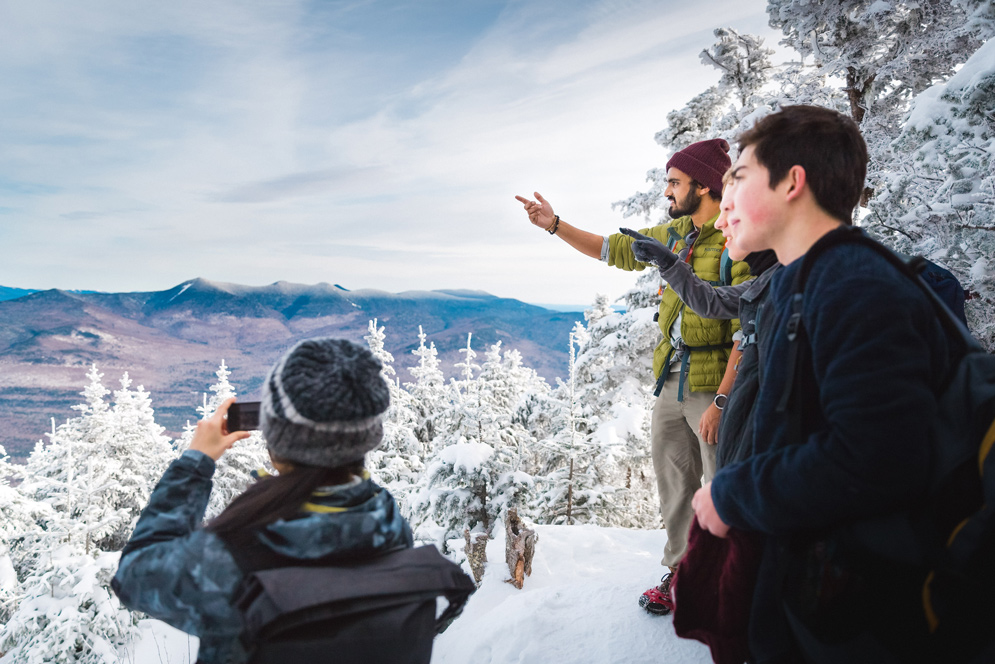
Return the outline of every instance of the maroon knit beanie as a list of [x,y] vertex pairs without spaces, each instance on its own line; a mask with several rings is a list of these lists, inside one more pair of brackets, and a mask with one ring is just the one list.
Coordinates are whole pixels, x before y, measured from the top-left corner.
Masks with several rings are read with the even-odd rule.
[[731,160],[728,154],[730,147],[725,139],[717,138],[694,143],[673,155],[666,165],[666,169],[673,167],[685,173],[718,195],[722,193],[722,177],[731,166]]

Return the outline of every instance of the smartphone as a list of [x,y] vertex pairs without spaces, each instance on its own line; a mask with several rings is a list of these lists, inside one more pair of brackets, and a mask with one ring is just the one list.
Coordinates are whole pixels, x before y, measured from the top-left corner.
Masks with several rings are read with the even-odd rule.
[[258,430],[259,426],[260,402],[236,402],[231,405],[228,411],[227,418],[227,428],[228,432]]

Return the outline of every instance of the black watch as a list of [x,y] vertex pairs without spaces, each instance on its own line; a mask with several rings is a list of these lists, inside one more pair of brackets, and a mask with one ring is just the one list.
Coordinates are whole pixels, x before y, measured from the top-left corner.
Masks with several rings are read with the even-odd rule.
[[719,393],[714,396],[713,403],[718,410],[723,410],[728,400],[728,396],[725,394]]

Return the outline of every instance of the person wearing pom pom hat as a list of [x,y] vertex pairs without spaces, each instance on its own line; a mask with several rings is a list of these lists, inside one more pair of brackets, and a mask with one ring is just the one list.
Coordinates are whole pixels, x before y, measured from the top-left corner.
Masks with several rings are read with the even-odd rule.
[[233,598],[248,569],[260,560],[277,556],[289,566],[321,560],[357,560],[413,546],[412,533],[390,493],[373,482],[364,467],[365,454],[379,446],[383,436],[382,418],[389,405],[389,389],[381,374],[382,365],[368,349],[343,339],[318,338],[301,341],[283,355],[270,372],[263,387],[260,424],[277,476],[263,473],[219,515],[202,527],[216,462],[234,443],[249,436],[249,431],[228,432],[225,417],[234,399],[223,402],[213,416],[199,422],[189,448],[169,467],[151,497],[121,555],[121,563],[111,585],[124,604],[201,638],[197,662],[242,662],[247,656],[239,639],[245,626]]
[[[639,599],[640,605],[653,614],[667,614],[674,608],[669,590],[671,573],[685,553],[692,514],[691,499],[697,489],[714,474],[718,425],[725,398],[734,380],[736,320],[703,319],[688,308],[672,288],[661,286],[661,300],[657,320],[663,337],[652,354],[656,396],[651,421],[651,446],[662,515],[668,538],[661,563],[669,568],[660,585],[648,590]],[[666,268],[678,260],[689,262],[696,276],[720,286],[724,237],[715,227],[722,193],[722,178],[731,165],[728,142],[721,138],[695,142],[672,155],[667,164],[667,185],[663,193],[669,202],[670,221],[639,232],[659,240],[670,249],[661,256],[635,255],[632,246],[635,238],[622,232],[604,236],[584,231],[556,215],[550,203],[536,191],[533,199],[515,196],[524,206],[532,224],[556,236],[581,253],[626,271],[657,267]],[[750,278],[747,264],[733,262],[731,286]]]

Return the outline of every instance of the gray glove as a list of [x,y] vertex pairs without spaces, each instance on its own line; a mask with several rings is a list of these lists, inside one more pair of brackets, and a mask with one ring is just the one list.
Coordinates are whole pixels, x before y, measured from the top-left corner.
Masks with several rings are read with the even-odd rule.
[[674,265],[678,258],[666,245],[654,238],[642,234],[634,230],[626,228],[620,228],[620,233],[634,238],[631,248],[636,259],[641,262],[654,264],[661,269],[666,269]]

